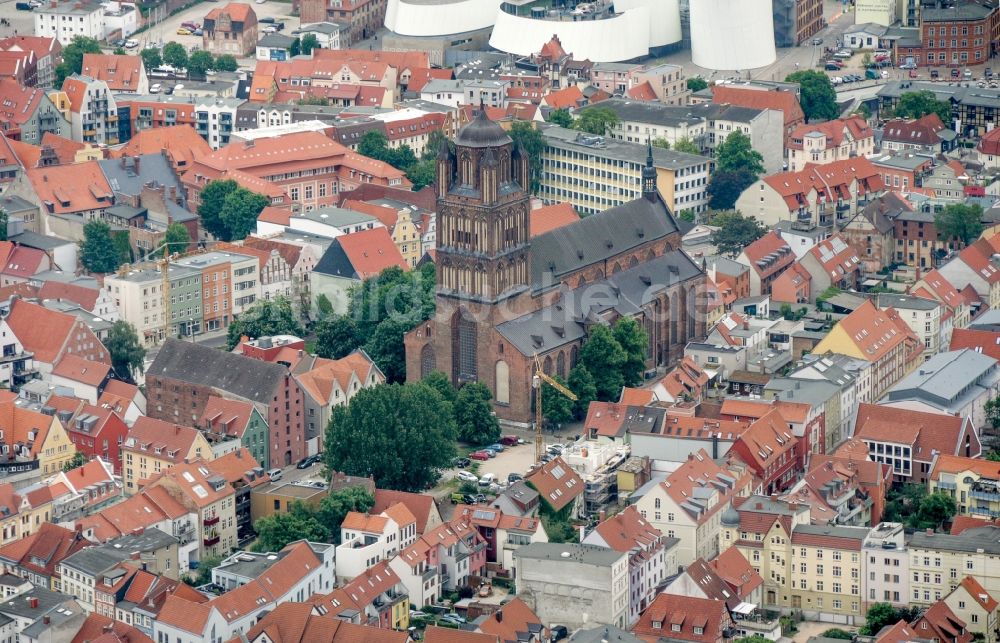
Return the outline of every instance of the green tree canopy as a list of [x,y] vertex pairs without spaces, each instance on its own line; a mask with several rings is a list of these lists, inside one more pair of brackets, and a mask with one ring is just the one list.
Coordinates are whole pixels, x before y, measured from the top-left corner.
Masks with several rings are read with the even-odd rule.
[[283,335],[289,335],[300,336],[304,335],[304,330],[292,309],[290,301],[285,296],[278,296],[273,299],[259,299],[255,302],[238,317],[231,322],[227,332],[227,350],[231,350],[238,345],[242,336],[246,336],[252,339],[266,336]]
[[363,342],[358,330],[357,324],[348,315],[338,316],[330,315],[321,320],[315,327],[316,339],[315,349],[318,356],[330,359],[339,359],[347,355],[359,347]]
[[163,254],[167,255],[186,252],[191,242],[191,239],[187,227],[180,223],[171,223],[168,226],[164,236],[163,247]]
[[187,71],[191,74],[198,77],[204,77],[206,73],[214,68],[215,62],[214,56],[209,52],[202,50],[192,52],[188,60],[187,67]]
[[454,404],[457,398],[457,392],[451,382],[450,378],[444,373],[440,371],[433,371],[420,381],[420,383],[435,389],[441,395],[444,400]]
[[162,52],[162,56],[163,62],[176,68],[186,68],[189,62],[187,52],[182,44],[175,42],[169,42],[164,45]]
[[[574,408],[575,402],[547,383],[542,382],[542,411],[544,419],[550,424],[555,425],[567,424],[574,419]],[[551,377],[559,383],[568,388],[568,384],[556,374]]]
[[935,214],[935,226],[939,239],[944,240],[957,239],[964,244],[969,244],[979,237],[983,230],[983,210],[981,205],[975,204],[956,203],[948,205],[941,211]]
[[201,190],[200,197],[201,202],[198,207],[198,212],[203,228],[217,238],[223,238],[225,229],[221,216],[226,198],[240,186],[232,179],[216,180],[210,182]]
[[705,79],[698,77],[691,77],[686,80],[687,89],[693,92],[698,92],[708,88],[708,83]]
[[316,307],[321,319],[328,317],[334,312],[333,304],[332,303],[325,293],[320,293],[316,300]]
[[459,389],[454,406],[455,415],[459,439],[474,445],[482,445],[495,443],[499,439],[501,434],[498,421],[492,410],[490,403],[492,396],[488,387],[480,382],[472,382],[464,385]]
[[196,577],[193,581],[186,581],[195,586],[200,586],[208,584],[212,582],[212,571],[222,563],[222,556],[207,556],[199,561]]
[[146,351],[141,343],[134,327],[126,321],[118,320],[112,325],[107,337],[103,343],[109,354],[114,372],[117,377],[128,382],[135,382],[135,377],[143,372]]
[[552,123],[567,128],[572,128],[574,120],[568,109],[564,108],[558,108],[560,109],[551,110],[546,118],[547,122]]
[[88,462],[86,455],[82,451],[77,451],[69,461],[65,462],[62,469],[65,473],[82,466]]
[[340,544],[340,536],[341,526],[348,513],[352,511],[364,513],[368,512],[375,504],[375,497],[364,486],[354,486],[333,491],[322,499],[317,515],[318,520],[329,532],[332,538],[331,543]]
[[951,105],[947,102],[937,100],[936,95],[928,90],[919,90],[921,91],[906,92],[899,96],[897,105],[893,113],[898,118],[915,119],[933,113],[937,114],[946,127],[951,126]]
[[800,103],[804,114],[807,120],[812,121],[832,120],[839,116],[839,109],[836,102],[837,96],[830,79],[826,73],[815,70],[801,70],[788,75],[784,81],[799,84],[800,88]]
[[405,334],[413,328],[413,324],[402,318],[391,317],[379,323],[363,345],[364,350],[379,367],[389,382],[400,382],[405,380],[406,376],[405,347],[403,340]]
[[421,384],[387,384],[359,390],[347,406],[335,406],[326,433],[326,462],[329,469],[352,475],[373,477],[378,487],[409,491],[421,491],[437,480],[441,468],[449,467],[454,456],[457,433],[452,405],[443,399],[437,391]]
[[608,401],[618,399],[625,380],[623,373],[623,368],[628,357],[625,351],[617,341],[608,327],[601,325],[595,325],[581,348],[579,359],[593,377],[596,389],[597,400]]
[[574,127],[579,130],[589,133],[604,136],[608,130],[618,124],[620,120],[616,112],[607,107],[591,107],[580,112],[580,116],[574,121]]
[[667,139],[663,138],[655,138],[651,140],[652,146],[664,149],[671,149],[671,144]]
[[412,191],[418,191],[427,185],[431,185],[436,180],[436,162],[433,160],[421,160],[413,163],[406,169],[406,175],[412,184]]
[[996,396],[988,400],[984,405],[984,411],[987,419],[993,428],[1000,428],[1000,396]]
[[865,624],[859,630],[859,634],[870,636],[874,636],[886,626],[896,624],[900,619],[900,615],[898,610],[888,602],[881,602],[870,605],[867,612]]
[[710,198],[709,207],[715,210],[730,210],[735,207],[736,202],[741,194],[756,181],[753,174],[745,170],[727,171],[716,170],[711,176],[706,190]]
[[746,217],[737,211],[729,210],[715,213],[709,220],[709,224],[720,228],[712,234],[711,240],[721,254],[736,257],[743,248],[765,235],[768,229],[752,216]]
[[676,140],[673,146],[673,149],[678,152],[701,155],[701,151],[697,145],[690,139],[686,137],[681,138]]
[[956,514],[957,508],[954,498],[944,493],[937,492],[926,495],[920,502],[915,513],[911,514],[910,525],[916,529],[938,529]]
[[440,130],[432,130],[428,135],[426,144],[422,156],[422,160],[426,160],[435,161],[440,150],[442,143],[447,144],[452,152],[454,151],[454,143]]
[[80,261],[87,270],[92,273],[109,273],[115,271],[120,264],[118,251],[112,239],[110,225],[102,220],[92,219],[83,226],[83,239],[80,243]]
[[146,72],[148,73],[151,69],[162,65],[162,58],[159,49],[153,48],[146,48],[140,52]]
[[529,157],[529,168],[531,177],[529,186],[521,186],[533,193],[537,193],[540,183],[542,167],[541,158],[546,145],[543,137],[538,129],[532,123],[525,121],[515,121],[508,133],[516,146],[520,146]]
[[239,66],[235,57],[229,53],[217,56],[214,67],[216,71],[233,72],[238,70]]
[[693,223],[697,220],[697,216],[694,210],[690,208],[685,208],[678,213],[678,218],[688,222]]
[[615,324],[613,330],[613,337],[625,352],[625,359],[622,365],[622,375],[625,386],[635,386],[642,382],[648,346],[648,338],[645,332],[636,320],[631,317],[622,317]]
[[301,53],[301,39],[296,37],[292,42],[289,48],[289,56],[292,57],[299,56]]
[[733,130],[716,149],[716,172],[732,172],[745,171],[752,175],[754,180],[764,173],[763,158],[761,154],[753,149],[750,139],[746,134],[738,130]]
[[844,640],[854,640],[854,635],[847,631],[839,628],[832,628],[825,631],[820,635],[823,637]]
[[304,539],[315,542],[330,542],[331,532],[317,517],[315,512],[307,506],[300,502],[293,502],[287,512],[275,513],[255,521],[254,528],[258,536],[254,549],[259,552],[276,552],[293,542]]
[[578,398],[574,405],[574,417],[578,420],[584,418],[588,412],[590,403],[597,399],[597,390],[595,381],[593,376],[585,365],[578,363],[569,373],[567,382],[570,389]]
[[227,241],[243,239],[251,233],[256,225],[257,218],[265,207],[269,204],[268,198],[243,187],[239,187],[226,196],[220,215],[221,222],[224,227],[222,239]]
[[72,41],[62,49],[62,62],[55,69],[55,87],[61,87],[65,78],[75,74],[81,73],[84,54],[98,54],[102,53],[99,42],[95,39],[79,35],[73,37]]
[[311,55],[314,49],[320,48],[317,36],[311,32],[302,37],[301,42],[301,53],[305,55]]

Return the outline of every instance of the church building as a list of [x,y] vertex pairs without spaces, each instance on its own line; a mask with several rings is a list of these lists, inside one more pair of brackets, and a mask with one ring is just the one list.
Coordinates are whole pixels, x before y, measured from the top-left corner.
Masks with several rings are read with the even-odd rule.
[[[594,324],[612,324],[623,315],[636,318],[648,334],[647,370],[672,367],[682,358],[685,343],[704,336],[704,323],[697,314],[696,300],[706,284],[704,272],[681,249],[681,234],[676,221],[656,189],[651,149],[642,176],[642,197],[533,238],[529,237],[529,158],[481,109],[477,117],[457,133],[454,153],[443,144],[437,158],[436,312],[433,318],[413,329],[405,338],[407,378],[415,382],[436,369],[450,376],[456,387],[473,380],[485,383],[493,394],[494,409],[500,419],[527,425],[533,418],[532,374],[536,355],[546,373],[566,378]],[[600,184],[599,176],[585,179]]]

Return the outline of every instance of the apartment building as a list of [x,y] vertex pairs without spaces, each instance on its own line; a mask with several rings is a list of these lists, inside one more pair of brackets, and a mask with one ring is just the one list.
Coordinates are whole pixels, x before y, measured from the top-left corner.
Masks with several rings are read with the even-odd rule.
[[921,606],[927,606],[941,599],[956,588],[966,576],[973,576],[990,595],[996,595],[1000,590],[1000,547],[998,543],[1000,528],[993,525],[969,528],[956,535],[935,533],[916,532],[910,538],[908,545],[910,556],[910,590],[909,603]]
[[935,459],[928,481],[930,493],[945,493],[954,499],[959,514],[990,519],[1000,518],[1000,463],[978,458],[973,458],[949,454],[942,454]]
[[383,26],[387,5],[387,0],[347,0],[331,4],[328,0],[298,0],[297,4],[300,8],[303,23],[323,22],[327,21],[348,24],[349,30],[341,34],[341,48],[347,48],[352,43],[359,42],[370,37]]
[[104,6],[97,2],[52,2],[39,7],[33,12],[34,24],[33,35],[54,38],[64,46],[70,44],[75,37],[81,36],[102,41],[105,36]]
[[995,643],[998,637],[997,628],[999,617],[1000,605],[973,576],[969,575],[964,578],[955,589],[942,600],[955,617],[966,624],[966,632],[982,636],[987,643]]
[[47,132],[66,138],[71,137],[71,127],[69,122],[55,106],[43,89],[23,86],[12,78],[1,78],[0,83],[0,99],[6,107],[0,115],[0,128],[7,138],[15,139],[33,145],[40,145],[42,138]]
[[170,264],[167,269],[170,295],[169,315],[171,319],[167,320],[167,308],[164,304],[163,276],[160,270],[138,269],[106,276],[104,284],[105,289],[111,296],[123,319],[135,328],[144,346],[149,347],[161,343],[166,337],[191,336],[204,332],[204,321],[201,272],[193,267]]
[[154,94],[139,94],[135,95],[117,94],[116,102],[120,136],[122,141],[129,140],[146,130],[188,125],[215,150],[228,144],[235,130],[237,107],[243,103],[238,99],[226,97],[206,97]]
[[898,294],[878,294],[876,302],[881,311],[892,307],[924,345],[924,360],[928,359],[939,352],[950,343],[951,334],[952,316],[944,314],[946,308],[934,299],[917,296]]
[[541,131],[547,145],[541,155],[543,169],[539,194],[547,202],[569,202],[580,214],[593,214],[638,198],[642,195],[641,175],[650,155],[656,172],[656,189],[672,212],[687,210],[700,212],[707,207],[708,198],[707,191],[708,177],[712,164],[710,158],[668,150],[614,140],[553,126]]
[[62,91],[67,95],[69,102],[69,116],[71,136],[73,140],[98,145],[115,145],[121,142],[119,130],[116,100],[106,82],[83,75],[75,74],[64,81]]
[[343,581],[350,581],[377,563],[391,559],[399,552],[411,545],[417,539],[415,518],[403,504],[398,503],[378,514],[348,512],[340,528],[340,543],[337,547],[337,578]]
[[[178,259],[170,264],[196,271],[201,276],[203,328],[207,332],[227,328],[233,319],[254,303],[260,294],[260,260],[255,256],[216,251],[192,255]],[[181,323],[181,319],[172,315],[171,322]]]
[[[964,329],[969,325],[970,313],[970,307],[949,280],[935,268],[923,275],[910,289],[910,294],[916,296],[935,300],[944,306],[945,311],[944,316],[951,315],[950,324],[953,330],[953,338],[955,329]],[[952,348],[961,348],[964,346],[952,346]]]
[[203,49],[216,55],[233,55],[239,58],[250,56],[255,52],[258,34],[256,14],[250,4],[232,2],[220,7],[215,7],[205,15],[203,25]]
[[775,231],[770,231],[762,237],[745,247],[736,259],[738,263],[749,266],[749,295],[754,296],[767,295],[771,294],[774,283],[781,275],[787,269],[795,262],[795,253],[785,240]]
[[789,171],[796,172],[804,169],[807,163],[822,165],[855,157],[866,157],[874,152],[874,132],[868,123],[859,116],[852,116],[846,119],[838,119],[816,124],[803,124],[793,130],[786,150]]
[[866,590],[863,606],[866,611],[873,603],[886,602],[898,607],[908,606],[910,593],[909,553],[906,542],[906,536],[901,523],[880,523],[870,530],[863,543],[862,555],[864,559],[863,574]]
[[990,309],[1000,308],[1000,269],[993,262],[994,249],[988,240],[980,238],[960,251],[957,256],[938,268],[938,272],[948,280],[957,290],[962,291],[969,285]]
[[152,476],[191,459],[197,458],[208,460],[212,458],[212,447],[200,431],[190,427],[172,424],[143,415],[134,423],[121,446],[123,465],[122,469],[125,495],[131,495],[138,492]]

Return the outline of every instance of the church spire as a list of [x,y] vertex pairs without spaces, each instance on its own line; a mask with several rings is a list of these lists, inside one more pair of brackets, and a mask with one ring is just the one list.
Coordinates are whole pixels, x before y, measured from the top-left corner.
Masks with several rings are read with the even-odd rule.
[[642,171],[642,194],[646,199],[653,200],[657,197],[656,180],[656,171],[653,162],[653,154],[652,149],[651,140],[647,135],[647,155],[646,164]]

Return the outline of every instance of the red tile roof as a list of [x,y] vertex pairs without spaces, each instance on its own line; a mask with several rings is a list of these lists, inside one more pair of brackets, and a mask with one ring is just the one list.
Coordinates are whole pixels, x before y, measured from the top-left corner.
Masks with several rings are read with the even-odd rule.
[[91,545],[80,533],[47,522],[41,524],[37,531],[28,536],[12,542],[0,548],[0,559],[40,575],[50,577],[55,576],[60,562],[67,557]]
[[777,90],[762,90],[750,89],[721,85],[713,85],[711,89],[713,98],[712,102],[718,104],[729,104],[756,109],[769,109],[781,111],[784,116],[784,124],[788,128],[804,121],[805,117],[801,107],[793,92]]
[[783,456],[788,455],[788,460],[792,459],[791,455],[798,441],[791,433],[786,421],[777,409],[773,409],[755,421],[738,437],[733,446],[737,454],[742,457],[761,475],[782,461]]
[[894,350],[901,344],[907,344],[907,362],[911,359],[913,350],[923,350],[923,344],[906,323],[901,320],[893,307],[882,310],[878,309],[870,299],[865,302],[837,323],[858,351],[858,355],[871,362],[877,362]]
[[[923,288],[927,288],[931,297],[953,309],[964,303],[961,296],[948,279],[941,274],[936,268],[923,276],[922,280]],[[910,293],[919,296],[923,296],[923,293],[916,292]]]
[[[920,638],[944,640],[954,643],[969,643],[973,637],[972,633],[968,630],[965,622],[955,614],[943,600],[938,600],[927,609],[912,625],[914,630],[922,634],[929,628],[929,634]],[[923,627],[926,623],[928,628]]]
[[886,626],[881,632],[877,633],[876,639],[876,643],[907,643],[926,638],[917,634],[905,620],[901,620],[892,626]]
[[809,254],[814,258],[834,283],[838,282],[859,271],[860,261],[854,249],[836,232],[834,235],[819,242],[809,250]]
[[523,600],[515,597],[508,603],[501,607],[499,611],[488,616],[478,627],[481,632],[497,636],[501,642],[514,642],[526,640],[524,634],[530,632],[529,625],[542,626],[542,622],[539,618]]
[[[643,613],[631,632],[647,641],[657,641],[663,638],[678,641],[689,641],[695,643],[716,643],[724,639],[721,631],[732,621],[724,601],[662,593],[658,595]],[[680,625],[680,631],[674,631],[673,625]],[[695,634],[695,628],[700,628],[701,634]]]
[[939,481],[941,473],[947,473],[956,474],[970,471],[986,479],[1000,481],[1000,462],[993,461],[980,458],[973,458],[943,453],[936,458],[929,479]]
[[[84,331],[91,333],[75,316],[48,309],[43,306],[17,298],[12,305],[6,321],[26,351],[34,353],[36,360],[47,363],[53,363],[65,346],[70,343],[73,333]],[[107,360],[107,354],[100,348],[96,351],[103,354]],[[90,358],[94,359],[95,355],[91,353]]]
[[90,613],[79,630],[72,639],[70,643],[153,643],[152,639],[141,631],[130,625],[96,613]]
[[579,221],[580,217],[569,202],[561,202],[534,209],[529,212],[530,222],[530,236],[535,237],[550,231]]
[[940,144],[941,140],[938,133],[946,128],[937,114],[932,113],[915,120],[893,119],[886,122],[884,126],[882,140],[889,142],[911,145],[927,146]]
[[[129,451],[137,453],[147,453],[150,457],[170,461],[176,464],[182,463],[189,456],[197,438],[201,435],[197,429],[156,419],[150,416],[140,416],[135,421],[128,434],[122,447],[122,451]],[[202,454],[205,458],[210,454]]]
[[874,137],[874,132],[867,122],[861,116],[852,116],[845,119],[838,119],[821,123],[800,125],[792,131],[787,148],[799,150],[803,149],[803,141],[805,136],[814,133],[822,134],[826,139],[827,148],[839,147],[847,136],[854,141]]
[[559,511],[580,496],[584,490],[584,483],[578,474],[560,457],[556,457],[528,474],[525,479],[555,511]]
[[184,125],[158,127],[141,130],[137,133],[120,149],[112,151],[112,157],[133,156],[163,152],[176,170],[181,171],[192,165],[195,159],[211,153],[211,147],[195,130],[192,125]]
[[97,161],[88,161],[83,163],[35,168],[27,168],[25,172],[38,196],[39,202],[53,214],[78,213],[93,210],[103,210],[113,205],[113,192]]
[[662,533],[643,518],[633,504],[615,515],[598,524],[594,529],[611,549],[621,552],[629,552],[636,548],[644,549],[663,537]]
[[878,192],[884,189],[882,175],[871,161],[863,157],[854,157],[820,165],[809,163],[801,170],[785,172],[765,176],[762,180],[783,198],[790,211],[813,202],[820,196],[824,196],[831,201],[843,200],[850,201],[854,195]]
[[729,547],[708,563],[713,569],[737,594],[743,600],[750,596],[755,590],[763,584],[763,580],[759,573],[753,568],[737,547]]
[[380,227],[339,236],[334,242],[339,244],[350,261],[357,278],[364,279],[377,275],[388,267],[398,267],[406,271],[409,267],[390,235],[388,229]]
[[993,264],[992,259],[994,252],[992,247],[988,240],[980,238],[962,250],[957,258],[962,261],[974,272],[990,284],[1000,281],[1000,269]]
[[[310,603],[286,602],[277,606],[246,632],[246,639],[252,641],[267,640],[273,643],[406,643],[410,640],[408,631],[397,631],[385,628],[360,625],[332,618],[328,615],[319,616],[313,613],[314,606]],[[232,639],[231,643],[240,639]]]
[[973,600],[987,612],[994,612],[1000,603],[989,594],[976,578],[972,576],[967,576],[960,582],[959,586],[965,590]]
[[970,349],[998,360],[1000,360],[1000,332],[965,328],[953,330],[950,346],[950,350]]
[[450,80],[453,76],[453,69],[426,68],[412,69],[407,87],[407,91],[419,92],[431,80]]
[[554,91],[546,95],[544,99],[547,106],[553,109],[574,109],[587,101],[581,89],[577,85],[572,85],[563,89]]
[[418,534],[423,534],[432,513],[436,513],[436,508],[433,497],[423,494],[391,490],[377,489],[374,494],[375,502],[371,510],[372,513],[381,513],[393,505],[399,503],[404,504],[416,520],[416,530]]
[[742,253],[747,259],[752,270],[764,277],[781,272],[795,261],[795,254],[785,240],[774,231],[770,231],[762,237],[744,248]]
[[726,505],[725,499],[733,496],[748,483],[750,473],[738,479],[734,473],[720,466],[710,458],[703,448],[697,452],[689,454],[688,458],[677,467],[660,485],[673,502],[690,513],[688,499],[693,496],[695,488],[717,490],[721,499],[707,510],[691,516],[699,524],[703,523]]
[[855,437],[865,440],[906,444],[911,446],[914,460],[929,462],[934,459],[934,451],[941,455],[959,453],[964,447],[964,436],[968,433],[972,441],[972,452],[978,454],[980,450],[979,441],[966,418],[947,414],[924,412],[872,404],[860,404],[857,415]]
[[111,369],[110,365],[81,358],[71,354],[66,354],[52,370],[54,375],[87,385],[97,387],[109,377]]
[[94,312],[97,300],[100,295],[100,290],[96,288],[91,288],[84,286],[52,280],[44,282],[38,292],[38,299],[54,299],[63,300],[78,304],[82,308],[87,311]]
[[256,21],[256,15],[252,8],[249,4],[232,2],[222,7],[215,7],[209,13],[205,15],[205,20],[217,20],[223,15],[228,15],[232,21],[245,23],[252,18]]
[[89,54],[84,54],[82,66],[82,74],[105,82],[110,90],[116,92],[138,92],[140,82],[144,74],[142,67],[142,58],[138,56],[107,54]]
[[658,99],[649,81],[646,81],[638,85],[629,88],[626,93],[630,99],[644,101],[653,101]]
[[12,78],[6,77],[0,79],[0,122],[11,123],[19,127],[27,122],[34,114],[45,93],[42,89],[21,86],[18,81]]

